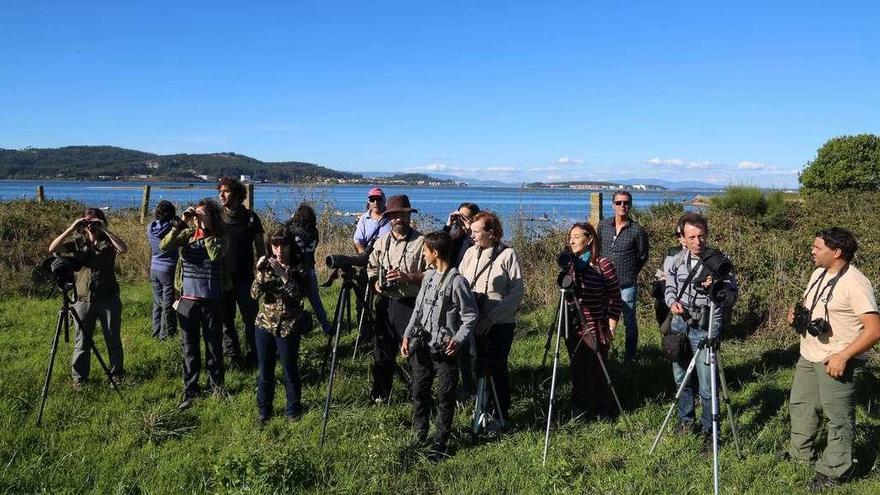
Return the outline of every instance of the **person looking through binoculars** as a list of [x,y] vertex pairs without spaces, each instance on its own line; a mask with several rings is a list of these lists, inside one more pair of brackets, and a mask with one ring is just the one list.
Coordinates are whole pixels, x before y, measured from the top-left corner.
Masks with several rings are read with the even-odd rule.
[[[570,358],[570,375],[572,383],[572,402],[573,416],[594,415],[604,418],[615,418],[618,411],[598,358],[597,353],[607,362],[608,354],[621,313],[623,303],[614,264],[610,258],[599,256],[600,248],[597,233],[590,223],[576,223],[570,228],[568,240],[570,251],[570,260],[566,269],[572,280],[572,292],[583,315],[583,319],[577,316],[570,320],[578,324],[577,331],[569,332],[566,344]],[[569,311],[578,311],[574,305],[569,305]]]
[[517,311],[524,292],[522,272],[515,250],[502,243],[503,229],[501,222],[493,212],[481,211],[471,220],[471,238],[475,244],[466,251],[458,270],[467,280],[475,297],[480,313],[480,319],[475,330],[478,374],[492,380],[498,400],[496,406],[501,418],[509,418],[510,396],[509,373],[509,356],[513,340]]
[[425,267],[422,251],[424,237],[410,225],[411,214],[418,211],[411,207],[407,194],[388,197],[387,206],[383,214],[391,226],[391,231],[380,236],[375,242],[367,267],[368,275],[376,293],[373,343],[374,347],[372,374],[373,382],[369,398],[379,405],[390,400],[397,353],[413,311]]
[[307,331],[310,318],[304,311],[302,300],[307,294],[309,279],[308,269],[304,255],[287,229],[281,227],[270,235],[271,255],[262,257],[257,262],[255,278],[251,288],[251,296],[260,303],[260,307],[256,320],[256,331],[255,336],[258,361],[257,396],[258,420],[262,425],[273,416],[273,403],[275,388],[275,373],[276,353],[280,361],[283,373],[286,398],[285,414],[288,420],[297,421],[302,414],[301,395],[301,385],[298,368],[299,347],[301,335]]
[[[789,453],[791,458],[808,463],[815,462],[816,476],[809,485],[814,491],[831,486],[852,474],[855,421],[856,383],[865,366],[868,351],[880,338],[880,318],[871,281],[851,263],[859,245],[851,232],[838,226],[818,231],[812,245],[812,260],[816,267],[811,276],[801,300],[788,314],[788,321],[800,336],[800,356],[796,366],[790,397],[791,432]],[[823,412],[828,419],[827,442],[822,453],[816,452],[816,439]]]
[[446,231],[431,232],[425,236],[422,252],[426,264],[434,267],[425,272],[412,315],[405,330],[401,347],[402,356],[409,359],[412,373],[413,421],[419,443],[427,441],[429,413],[431,408],[433,381],[437,378],[437,419],[435,440],[431,449],[434,455],[446,454],[456,401],[456,387],[458,379],[458,364],[457,353],[476,325],[478,318],[478,311],[468,283],[450,263],[450,259],[453,255],[453,241]]
[[182,328],[184,394],[178,406],[182,410],[190,407],[199,394],[199,377],[201,368],[200,336],[205,340],[206,365],[212,390],[220,396],[224,393],[224,369],[222,349],[222,297],[229,280],[225,278],[223,259],[226,253],[228,241],[225,234],[225,224],[222,218],[221,208],[213,199],[205,198],[183,212],[182,218],[161,241],[160,249],[179,249],[180,254],[176,274],[175,284],[180,295],[176,308]]
[[101,323],[109,357],[110,371],[116,383],[120,383],[124,376],[124,357],[121,339],[121,308],[120,291],[114,271],[116,256],[127,251],[127,244],[109,229],[107,219],[102,209],[88,208],[82,218],[78,218],[62,233],[51,242],[48,249],[51,254],[71,256],[80,268],[76,273],[75,284],[77,299],[72,307],[82,321],[82,326],[77,325],[75,332],[75,341],[72,359],[72,382],[74,390],[80,390],[90,374],[91,349],[85,342],[91,340],[97,321]]
[[[707,337],[711,318],[714,331],[712,345],[716,345],[720,338],[724,309],[734,306],[736,293],[736,282],[729,260],[719,251],[707,246],[708,224],[706,218],[696,213],[686,213],[677,221],[684,249],[670,262],[666,277],[665,299],[672,315],[670,331],[678,336],[685,349],[672,358],[672,366],[677,388],[681,386],[692,350],[700,349],[696,362],[696,373],[702,408],[700,424],[705,446],[710,445],[712,428],[711,389],[712,372],[703,353],[708,350],[699,343]],[[693,432],[695,420],[694,387],[690,382],[679,397],[678,409],[679,431]]]

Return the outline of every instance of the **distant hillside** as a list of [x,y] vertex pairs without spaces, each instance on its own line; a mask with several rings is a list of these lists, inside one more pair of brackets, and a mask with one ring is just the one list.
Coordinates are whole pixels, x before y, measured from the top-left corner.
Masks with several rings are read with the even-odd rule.
[[313,182],[328,179],[340,179],[349,180],[361,178],[359,174],[337,171],[306,162],[264,162],[247,156],[234,153],[160,155],[110,146],[71,146],[51,149],[26,148],[19,150],[0,149],[0,178],[11,179],[63,178],[94,179],[104,177],[125,179],[184,180],[212,180],[225,175],[235,176],[249,175],[256,181],[287,182]]

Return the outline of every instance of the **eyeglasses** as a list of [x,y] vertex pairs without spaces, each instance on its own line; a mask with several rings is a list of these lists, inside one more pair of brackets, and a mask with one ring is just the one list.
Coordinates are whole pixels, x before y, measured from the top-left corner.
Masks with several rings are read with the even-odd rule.
[[621,201],[614,201],[613,204],[617,206],[625,206],[623,205],[629,206],[631,205],[631,201],[619,200]]
[[368,201],[371,202],[378,202],[383,200],[385,198],[380,197],[373,196],[369,197],[368,196]]

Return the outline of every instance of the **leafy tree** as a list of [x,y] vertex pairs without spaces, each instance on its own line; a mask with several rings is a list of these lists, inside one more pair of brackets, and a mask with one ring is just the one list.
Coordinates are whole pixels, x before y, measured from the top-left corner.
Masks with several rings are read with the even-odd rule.
[[799,178],[803,190],[832,192],[844,190],[880,191],[880,137],[872,134],[862,134],[854,136],[843,136],[830,139],[817,151],[817,157],[806,165]]

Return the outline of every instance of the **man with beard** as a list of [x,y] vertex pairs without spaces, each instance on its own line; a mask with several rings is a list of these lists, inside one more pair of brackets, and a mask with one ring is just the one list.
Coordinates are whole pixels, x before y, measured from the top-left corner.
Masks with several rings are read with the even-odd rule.
[[[226,231],[228,236],[229,247],[225,259],[225,271],[231,282],[231,288],[223,293],[223,344],[224,354],[229,357],[234,367],[253,366],[256,362],[255,323],[258,307],[257,302],[251,297],[250,289],[254,279],[254,259],[265,255],[265,247],[263,239],[264,230],[259,215],[242,205],[248,192],[241,182],[231,177],[223,177],[218,181],[219,200],[225,211],[227,219]],[[241,312],[247,346],[247,355],[242,359],[240,340],[235,324],[236,305]]]
[[368,263],[368,275],[377,295],[375,306],[374,355],[372,371],[373,382],[370,394],[371,400],[377,404],[385,403],[390,399],[397,351],[400,347],[404,332],[410,320],[426,266],[422,254],[423,236],[410,226],[410,216],[418,210],[412,208],[407,195],[389,196],[383,216],[391,224],[391,231],[380,236],[376,241]]

